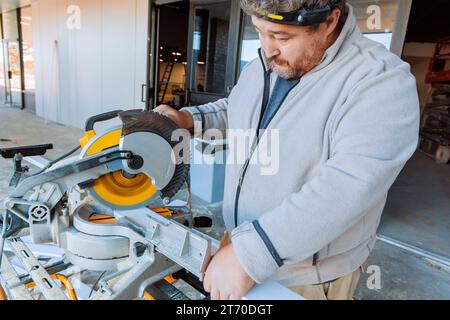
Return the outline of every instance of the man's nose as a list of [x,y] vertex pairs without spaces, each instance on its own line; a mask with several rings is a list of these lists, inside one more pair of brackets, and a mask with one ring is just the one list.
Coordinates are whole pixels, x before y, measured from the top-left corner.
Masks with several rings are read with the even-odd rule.
[[269,41],[270,42],[267,42],[262,45],[266,58],[270,59],[271,58],[279,55],[280,53],[279,49],[274,44]]
[[267,59],[269,59],[277,56],[280,55],[280,50],[277,49],[279,48],[273,47],[268,46],[268,47],[263,48],[265,54]]

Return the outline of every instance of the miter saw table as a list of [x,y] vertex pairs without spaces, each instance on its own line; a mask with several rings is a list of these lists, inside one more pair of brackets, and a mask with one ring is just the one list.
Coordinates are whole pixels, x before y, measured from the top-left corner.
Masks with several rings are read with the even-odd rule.
[[[42,157],[53,146],[44,145],[5,149],[0,150],[2,157],[14,160],[15,171],[10,183],[12,191],[5,201],[6,210],[2,215],[2,236],[0,242],[0,281],[9,299],[35,299],[37,291],[43,298],[53,300],[76,299],[76,295],[67,278],[55,272],[59,269],[45,268],[21,239],[26,236],[30,238],[33,244],[53,244],[64,250],[64,266],[74,265],[82,269],[109,273],[98,284],[90,299],[97,300],[154,298],[159,294],[154,285],[163,282],[169,285],[181,278],[202,293],[202,283],[203,275],[211,259],[221,246],[220,241],[196,230],[189,206],[177,207],[170,206],[178,191],[188,184],[190,138],[177,133],[178,127],[168,118],[153,112],[136,111],[115,111],[90,118],[86,124],[86,136],[80,140],[80,146],[61,158],[51,162]],[[119,117],[122,122],[96,133],[95,124]],[[11,262],[15,256],[26,271],[24,275],[19,275]],[[280,297],[291,298],[298,297],[272,283],[270,289],[285,292]],[[30,172],[22,163],[24,159],[39,168],[37,172]],[[2,254],[5,243],[14,256],[9,258]],[[57,285],[59,281],[65,286],[66,292]]]

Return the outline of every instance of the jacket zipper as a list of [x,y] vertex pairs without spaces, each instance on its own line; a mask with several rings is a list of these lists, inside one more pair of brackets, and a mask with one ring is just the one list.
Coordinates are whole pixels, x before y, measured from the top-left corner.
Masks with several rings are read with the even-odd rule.
[[270,80],[271,70],[266,69],[262,55],[262,51],[263,50],[259,49],[258,53],[263,66],[265,75],[264,80],[264,94],[262,104],[260,119],[258,124],[257,133],[252,145],[252,149],[249,154],[249,156],[246,161],[241,171],[238,185],[235,198],[234,217],[235,227],[239,226],[238,225],[238,214],[239,200],[241,192],[243,182],[250,163],[251,157],[252,159],[253,154],[257,147],[259,142],[259,129],[263,116],[266,106],[267,106],[270,93]]
[[[262,54],[262,50],[260,48],[258,52],[264,71],[264,94],[262,103],[261,112],[256,135],[254,142],[253,140],[252,148],[246,161],[240,173],[238,185],[235,198],[234,215],[234,219],[235,227],[239,226],[238,225],[238,214],[239,200],[241,192],[243,182],[249,166],[252,157],[254,152],[259,144],[259,129],[261,125],[265,111],[269,102],[270,94],[270,79],[272,70],[267,70],[264,61]],[[286,95],[285,100],[289,93],[290,91]]]

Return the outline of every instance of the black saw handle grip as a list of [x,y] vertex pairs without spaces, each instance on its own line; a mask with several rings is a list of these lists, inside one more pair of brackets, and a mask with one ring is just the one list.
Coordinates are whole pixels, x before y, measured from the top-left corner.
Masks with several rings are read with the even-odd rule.
[[45,145],[40,145],[26,146],[10,148],[1,148],[0,150],[0,154],[3,158],[7,159],[11,159],[15,157],[15,155],[20,153],[23,157],[37,156],[41,156],[43,155],[49,150],[53,149],[53,145],[51,144],[43,144]]
[[113,111],[94,116],[90,118],[86,121],[85,130],[86,132],[94,130],[94,126],[97,122],[101,122],[111,120],[117,117],[118,117],[119,113],[123,112],[123,110],[116,110],[114,111]]

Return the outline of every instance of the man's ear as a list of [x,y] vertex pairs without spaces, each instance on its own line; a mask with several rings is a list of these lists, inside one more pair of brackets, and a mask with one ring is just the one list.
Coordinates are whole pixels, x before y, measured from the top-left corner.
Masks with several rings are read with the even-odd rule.
[[327,19],[326,24],[327,32],[327,36],[331,35],[335,30],[336,29],[341,17],[342,13],[340,9],[336,8],[332,10],[332,11]]

